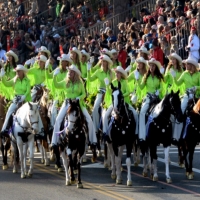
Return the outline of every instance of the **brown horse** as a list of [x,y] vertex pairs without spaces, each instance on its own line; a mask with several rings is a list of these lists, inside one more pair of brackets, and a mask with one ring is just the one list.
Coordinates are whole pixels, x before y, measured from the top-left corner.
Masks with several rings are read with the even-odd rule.
[[[2,153],[3,163],[2,169],[5,170],[8,168],[7,157],[8,150],[10,149],[11,142],[10,144],[10,138],[0,137],[0,148]],[[0,130],[1,130],[5,119],[6,113],[6,105],[7,103],[4,97],[2,96],[0,96]]]

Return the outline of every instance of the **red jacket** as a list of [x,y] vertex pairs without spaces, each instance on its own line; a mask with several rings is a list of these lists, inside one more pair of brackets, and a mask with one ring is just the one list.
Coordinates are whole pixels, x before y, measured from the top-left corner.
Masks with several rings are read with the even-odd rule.
[[160,47],[156,47],[153,51],[152,56],[154,58],[161,63],[161,64],[163,67],[164,63],[163,57],[164,57],[162,49]]
[[126,66],[127,52],[123,50],[121,50],[118,55],[118,56],[119,63],[120,61],[124,70],[126,68]]

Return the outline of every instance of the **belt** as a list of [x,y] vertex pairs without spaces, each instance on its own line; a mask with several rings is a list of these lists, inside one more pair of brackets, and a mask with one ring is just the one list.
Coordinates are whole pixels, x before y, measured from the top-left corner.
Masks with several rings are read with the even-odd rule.
[[103,88],[99,88],[98,91],[98,93],[103,94],[105,94],[106,90],[106,89]]

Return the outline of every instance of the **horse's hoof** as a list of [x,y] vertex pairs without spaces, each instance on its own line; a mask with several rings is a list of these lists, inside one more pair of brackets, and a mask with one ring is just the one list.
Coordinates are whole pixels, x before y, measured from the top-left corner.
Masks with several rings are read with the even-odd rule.
[[7,170],[8,169],[8,165],[3,165],[2,168],[3,170]]
[[122,166],[121,165],[121,169],[120,169],[122,173],[123,171],[124,170]]
[[41,159],[41,164],[44,164],[45,162],[45,160],[43,159]]
[[116,184],[122,184],[122,180],[121,179],[117,179],[116,182]]
[[148,175],[148,173],[146,172],[144,172],[142,173],[143,177],[147,177]]
[[187,178],[189,176],[189,172],[186,172],[185,176],[186,175]]
[[13,173],[15,174],[18,173],[17,169],[13,169]]
[[127,181],[127,186],[132,186],[132,181]]
[[50,162],[49,159],[45,160],[44,166],[45,165],[46,166],[50,166]]
[[168,184],[172,183],[172,179],[170,178],[166,178],[166,181]]
[[39,149],[37,148],[35,148],[35,153],[39,153]]
[[116,180],[116,175],[112,175],[111,173],[111,179]]
[[190,180],[194,179],[194,174],[193,173],[189,173],[188,178]]
[[104,167],[107,168],[110,166],[106,163],[104,163]]
[[74,175],[77,175],[78,174],[78,170],[76,170],[78,169],[74,170]]
[[53,162],[55,161],[55,156],[54,155],[50,157],[50,161]]
[[96,158],[92,157],[91,160],[92,163],[96,162]]
[[60,166],[58,169],[57,167],[58,172],[63,172],[63,170]]
[[28,178],[32,178],[33,174],[32,173],[28,173],[27,176]]
[[83,187],[82,183],[78,183],[77,186],[77,188],[81,188],[79,189],[83,188]]
[[71,185],[76,183],[76,180],[71,180],[70,184],[71,182]]
[[99,151],[97,155],[99,157],[103,156],[102,155],[101,151]]
[[82,160],[83,163],[86,163],[87,161],[86,157],[85,159],[84,157]]
[[153,176],[153,181],[158,181],[158,176]]
[[185,164],[183,163],[179,163],[179,165],[181,168],[185,168]]
[[26,177],[26,175],[25,174],[21,174],[21,179],[25,179]]
[[66,186],[70,186],[71,185],[71,181],[67,180],[69,181],[66,181]]

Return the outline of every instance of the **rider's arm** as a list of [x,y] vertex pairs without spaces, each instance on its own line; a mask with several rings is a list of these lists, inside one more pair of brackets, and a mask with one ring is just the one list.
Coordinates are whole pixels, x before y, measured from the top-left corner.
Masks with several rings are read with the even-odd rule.
[[91,70],[89,70],[87,74],[87,78],[89,81],[93,81],[97,79],[98,78],[97,73],[98,75],[98,69],[91,77]]
[[66,80],[60,81],[62,82],[57,82],[56,77],[57,76],[53,76],[53,81],[55,88],[60,89],[64,89],[66,86]]
[[30,74],[35,75],[36,70],[35,72],[36,68],[33,67],[29,69],[28,70],[27,74]]
[[134,79],[135,81],[134,71],[130,73],[127,79],[129,81],[133,80]]
[[138,86],[139,86],[141,90],[144,89],[144,88],[146,85],[145,75],[142,80],[141,82],[139,79],[137,80]]
[[173,79],[176,85],[180,86],[184,81],[185,77],[185,73],[182,73],[182,74],[178,80],[177,81],[176,77],[173,77]]
[[14,79],[12,79],[8,81],[6,81],[6,77],[5,76],[2,78],[2,82],[5,86],[10,87],[14,86]]
[[81,100],[85,100],[84,99],[86,96],[86,94],[83,82],[80,83],[81,91],[82,91],[81,96],[77,97]]
[[127,80],[124,80],[123,82],[124,86],[124,90],[123,97],[126,97],[130,95],[130,89],[127,83]]
[[53,77],[53,73],[54,72],[50,73],[49,69],[46,69],[45,71],[45,75],[47,79],[52,79]]
[[27,97],[28,93],[29,95],[31,90],[30,82],[27,78],[26,92],[24,95]]

